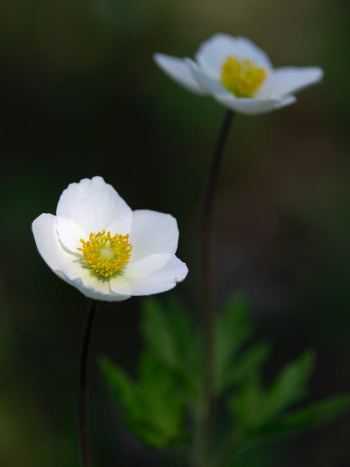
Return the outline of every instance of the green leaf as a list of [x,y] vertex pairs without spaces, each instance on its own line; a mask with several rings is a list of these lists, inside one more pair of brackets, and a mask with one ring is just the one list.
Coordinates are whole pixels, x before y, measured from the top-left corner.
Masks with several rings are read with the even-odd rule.
[[310,377],[314,362],[314,356],[313,352],[305,352],[301,357],[289,364],[282,370],[269,390],[265,390],[262,385],[258,372],[252,375],[250,379],[242,386],[238,394],[233,397],[229,403],[232,412],[241,427],[240,430],[246,433],[254,434],[258,432],[260,428],[272,420],[278,415],[295,403],[301,400],[306,394],[306,387]]
[[[217,457],[221,458],[224,453],[226,458],[225,465],[241,465],[245,453],[254,453],[255,450],[265,446],[268,439],[295,433],[320,426],[334,419],[342,413],[350,408],[350,393],[334,397],[323,401],[317,402],[310,405],[303,409],[287,414],[275,421],[266,424],[254,432],[249,433],[245,432],[245,438],[240,439],[236,432],[236,446],[234,443],[235,438],[231,435],[222,446]],[[254,396],[249,399],[254,402]],[[248,412],[244,409],[244,413]],[[249,441],[247,438],[248,433]]]
[[183,395],[188,402],[197,402],[202,385],[203,371],[203,346],[198,332],[191,323],[189,318],[190,314],[181,301],[173,296],[169,298],[164,305],[158,300],[151,298],[143,301],[143,310],[141,328],[145,342],[147,351],[152,353],[155,357],[174,373],[177,380],[182,384]]
[[147,346],[159,359],[172,368],[178,368],[179,364],[178,344],[174,338],[174,335],[169,318],[167,315],[167,311],[162,305],[160,301],[153,298],[150,298],[142,301],[143,309],[141,327],[141,331]]
[[241,392],[238,398],[230,401],[231,409],[235,411],[238,424],[233,432],[222,446],[221,451],[225,453],[227,458],[233,460],[234,450],[231,455],[226,446],[233,445],[234,440],[239,448],[238,452],[253,449],[258,445],[262,445],[267,439],[295,433],[320,426],[332,420],[350,408],[350,393],[334,397],[326,400],[311,404],[305,408],[277,417],[274,420],[261,424],[261,419],[254,417],[254,412],[259,410],[260,405],[264,400],[264,394],[259,380],[255,378],[245,385],[244,391]]
[[144,354],[141,360],[140,369],[140,384],[133,382],[121,369],[116,366],[107,358],[101,359],[100,364],[106,381],[122,410],[124,421],[134,435],[143,443],[156,448],[163,449],[170,446],[183,437],[182,429],[183,417],[183,405],[174,385],[173,377],[151,354]]
[[258,374],[254,374],[242,387],[239,393],[229,400],[229,406],[237,422],[238,426],[243,427],[245,432],[247,427],[254,427],[259,425],[259,418],[262,406],[263,406],[265,398],[265,393],[260,378]]
[[235,362],[232,366],[232,370],[228,371],[224,380],[223,391],[246,380],[252,375],[258,372],[262,365],[266,362],[271,350],[271,345],[267,342],[261,342],[248,349],[237,357]]
[[261,413],[261,421],[269,420],[302,399],[307,396],[307,386],[314,367],[315,355],[313,351],[307,351],[299,358],[285,367],[276,379],[268,393],[264,406]]
[[252,335],[252,330],[249,317],[246,300],[243,296],[239,295],[234,297],[229,303],[224,313],[217,318],[215,329],[215,368],[214,385],[216,394],[219,395],[227,388],[228,382],[232,377],[227,374],[231,374],[233,359],[238,350],[247,342]]
[[185,365],[190,354],[194,331],[192,324],[189,319],[190,314],[181,302],[173,297],[164,305],[158,300],[151,298],[142,301],[143,309],[141,329],[147,348],[165,364],[175,369],[181,369]]
[[305,408],[285,416],[281,419],[273,423],[268,424],[261,430],[261,434],[268,435],[282,434],[285,433],[299,431],[323,425],[340,415],[341,413],[350,408],[350,394],[344,394],[346,395],[337,396],[324,401],[319,402],[312,404]]
[[126,408],[134,406],[136,410],[139,400],[137,392],[137,387],[135,383],[126,375],[122,369],[114,365],[107,357],[100,358],[100,365],[103,372],[106,380],[110,388],[114,393],[118,395],[118,398],[121,405]]
[[183,417],[182,404],[174,380],[173,375],[169,372],[150,354],[142,354],[140,369],[140,389],[147,403],[150,417],[154,424],[160,428],[164,433],[168,433],[167,439],[177,439],[180,435]]

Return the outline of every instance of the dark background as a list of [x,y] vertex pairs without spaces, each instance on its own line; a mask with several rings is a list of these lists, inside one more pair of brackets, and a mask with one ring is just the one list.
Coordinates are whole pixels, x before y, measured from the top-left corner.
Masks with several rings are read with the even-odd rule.
[[[268,53],[275,66],[293,65],[297,66],[320,65],[325,71],[325,81],[299,95],[297,104],[274,113],[257,117],[238,116],[231,132],[221,176],[215,214],[215,296],[218,310],[235,290],[247,292],[259,337],[272,339],[275,348],[265,372],[268,382],[279,368],[306,348],[315,347],[318,357],[309,400],[316,400],[350,390],[350,288],[349,131],[350,117],[349,2],[344,0],[296,0],[287,3],[276,0],[200,0],[171,2],[156,0],[2,0],[0,7],[0,149],[1,153],[0,390],[0,465],[6,467],[75,467],[79,464],[76,437],[76,394],[77,362],[86,298],[54,275],[38,255],[30,228],[32,221],[43,212],[55,213],[58,197],[69,183],[99,174],[111,183],[133,209],[145,208],[173,214],[178,219],[180,231],[179,257],[189,265],[189,277],[177,288],[199,321],[201,312],[198,235],[202,198],[214,141],[225,110],[209,98],[197,98],[172,82],[153,63],[152,54],[157,51],[180,56],[192,56],[201,42],[217,31],[249,37]],[[91,378],[91,416],[93,448],[97,465],[163,465],[168,461],[143,448],[124,430],[95,363],[98,355],[106,353],[133,375],[142,345],[139,334],[140,298],[117,304],[101,303],[93,332]],[[344,467],[350,465],[349,438],[350,414],[346,414],[331,424],[312,433],[270,445],[246,465],[255,466]]]

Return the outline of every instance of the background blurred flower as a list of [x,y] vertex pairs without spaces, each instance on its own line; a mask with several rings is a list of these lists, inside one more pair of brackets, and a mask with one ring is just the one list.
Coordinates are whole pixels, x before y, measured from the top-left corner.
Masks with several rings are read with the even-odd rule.
[[163,292],[172,288],[186,277],[188,271],[187,266],[175,256],[179,234],[176,220],[170,215],[147,210],[132,211],[111,185],[106,184],[101,176],[71,184],[62,194],[57,207],[57,215],[42,214],[32,223],[33,233],[40,254],[52,270],[64,280],[79,289],[85,296],[96,299],[110,301],[122,301],[133,295],[148,295]]
[[294,93],[321,80],[324,72],[318,67],[307,67],[303,68],[287,67],[274,69],[266,53],[249,40],[243,37],[235,38],[225,34],[218,34],[213,36],[201,45],[195,56],[195,61],[188,58],[181,59],[158,53],[154,55],[154,59],[160,68],[173,79],[189,90],[199,95],[211,95],[217,101],[226,107],[235,111],[246,114],[262,114],[296,102]]

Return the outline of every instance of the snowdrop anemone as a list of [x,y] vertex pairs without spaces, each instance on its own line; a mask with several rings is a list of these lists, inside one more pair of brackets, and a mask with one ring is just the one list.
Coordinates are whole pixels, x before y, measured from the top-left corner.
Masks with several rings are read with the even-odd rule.
[[50,268],[61,278],[75,287],[86,296],[97,300],[114,301],[121,301],[133,296],[156,294],[171,289],[186,277],[188,271],[187,266],[175,256],[178,244],[179,233],[176,220],[170,215],[148,210],[132,210],[113,188],[100,177],[95,177],[71,184],[63,192],[58,203],[56,215],[42,214],[33,223],[32,227],[35,240],[39,252]]
[[42,214],[33,222],[32,227],[35,240],[39,252],[50,268],[61,278],[75,287],[86,296],[90,298],[85,319],[80,356],[78,411],[78,425],[82,466],[91,467],[91,461],[87,409],[87,378],[89,342],[98,300],[113,301],[122,301],[133,295],[148,295],[163,292],[172,288],[186,277],[188,271],[187,266],[176,257],[179,234],[176,220],[170,215],[147,210],[132,211],[111,185],[106,184],[101,176],[71,184],[63,192],[58,203],[56,215]]
[[169,76],[187,89],[199,95],[211,96],[218,102],[228,108],[239,113],[254,115],[269,112],[291,104],[296,101],[294,94],[304,88],[321,81],[324,72],[318,67],[286,67],[274,69],[267,54],[248,39],[243,37],[233,37],[226,34],[216,34],[200,45],[194,60],[187,58],[178,58],[158,53],[154,55],[155,63]]

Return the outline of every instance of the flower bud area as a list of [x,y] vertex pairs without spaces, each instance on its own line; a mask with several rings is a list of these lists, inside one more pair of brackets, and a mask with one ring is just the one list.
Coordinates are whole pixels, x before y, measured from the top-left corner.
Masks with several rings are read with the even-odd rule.
[[258,68],[254,62],[246,58],[238,58],[234,56],[229,56],[222,66],[221,72],[222,82],[223,86],[237,97],[251,97],[258,89],[262,84],[266,78],[267,72],[265,68]]
[[77,248],[83,255],[85,259],[81,260],[97,273],[103,277],[106,278],[114,274],[119,271],[128,263],[131,256],[132,245],[128,242],[129,234],[124,236],[119,234],[117,234],[112,237],[110,232],[106,233],[104,229],[102,232],[94,233],[90,233],[88,242],[81,239],[82,248]]

